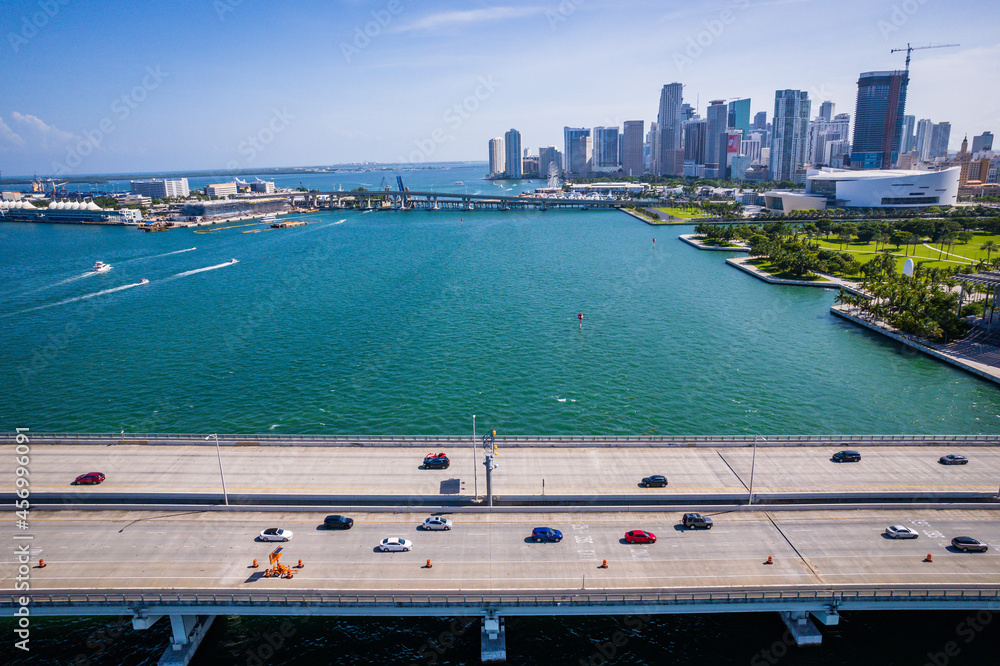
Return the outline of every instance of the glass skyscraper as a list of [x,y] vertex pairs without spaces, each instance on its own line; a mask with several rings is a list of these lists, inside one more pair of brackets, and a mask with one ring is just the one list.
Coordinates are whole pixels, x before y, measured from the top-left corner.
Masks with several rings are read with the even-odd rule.
[[858,81],[858,90],[851,158],[851,166],[855,169],[888,169],[894,165],[900,153],[908,75],[906,71],[878,71],[862,73]]

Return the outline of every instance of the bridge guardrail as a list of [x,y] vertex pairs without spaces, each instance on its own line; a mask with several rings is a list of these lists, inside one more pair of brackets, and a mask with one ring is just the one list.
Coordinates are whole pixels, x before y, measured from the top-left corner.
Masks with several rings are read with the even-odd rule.
[[127,592],[115,593],[63,592],[49,593],[37,592],[0,595],[0,608],[15,608],[18,596],[31,596],[31,608],[126,607],[136,610],[152,607],[245,606],[292,607],[340,607],[349,608],[383,606],[410,607],[489,607],[622,606],[640,604],[661,604],[677,605],[710,603],[729,604],[800,602],[817,602],[838,606],[851,601],[984,601],[1000,603],[1000,588],[967,588],[892,588],[888,589],[850,588],[815,590],[772,590],[744,591],[600,593],[576,592],[541,594],[455,594],[451,593],[361,594],[329,594],[321,591],[285,592]]
[[[218,434],[219,443],[228,446],[252,445],[271,446],[389,446],[393,447],[473,444],[472,436],[444,435],[289,435],[266,433],[262,434]],[[754,435],[635,436],[629,435],[500,436],[495,437],[498,445],[510,447],[529,447],[592,446],[610,444],[640,447],[653,446],[752,446]],[[958,444],[977,446],[1000,444],[1000,435],[926,435],[897,434],[893,435],[768,435],[766,441],[758,438],[757,445],[764,447],[843,445],[872,445],[889,446]],[[92,441],[128,444],[174,444],[215,446],[215,437],[211,434],[152,433],[26,433],[33,444],[85,444]],[[15,433],[2,433],[0,443],[15,444]]]

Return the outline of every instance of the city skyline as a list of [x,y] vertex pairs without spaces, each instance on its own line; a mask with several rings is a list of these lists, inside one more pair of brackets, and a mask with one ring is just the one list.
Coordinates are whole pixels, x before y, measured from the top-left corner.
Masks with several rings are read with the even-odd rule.
[[[905,114],[951,124],[949,149],[956,150],[962,139],[1000,128],[1000,106],[987,85],[1000,45],[968,28],[1000,15],[997,6],[958,1],[948,5],[851,2],[832,14],[817,2],[732,0],[691,5],[636,2],[622,14],[619,3],[589,2],[480,4],[458,11],[440,1],[411,6],[400,0],[368,5],[303,2],[292,8],[272,8],[231,0],[180,3],[138,11],[104,2],[54,3],[44,6],[36,1],[4,3],[6,92],[0,107],[0,168],[5,176],[215,169],[240,169],[361,162],[482,161],[484,143],[510,126],[520,130],[523,147],[562,146],[561,127],[622,127],[626,120],[656,121],[661,87],[675,81],[684,85],[684,98],[703,118],[710,99],[751,98],[750,113],[771,112],[776,89],[801,89],[817,105],[829,99],[841,110],[854,110],[859,72],[902,69],[906,54],[888,52],[907,44],[960,43],[962,47],[914,52]],[[597,54],[590,48],[620,16],[643,15],[643,26],[658,39],[617,40],[613,49]],[[500,55],[489,46],[500,41],[510,48]]]

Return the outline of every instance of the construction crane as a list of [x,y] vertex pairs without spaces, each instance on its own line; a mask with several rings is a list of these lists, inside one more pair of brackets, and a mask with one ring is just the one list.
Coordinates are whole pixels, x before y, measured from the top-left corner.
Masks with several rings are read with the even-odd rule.
[[908,43],[906,48],[899,48],[891,49],[890,53],[906,51],[907,54],[905,62],[905,69],[908,73],[911,55],[912,50],[918,50],[949,47],[957,47],[961,44],[954,44],[932,45],[913,47]]

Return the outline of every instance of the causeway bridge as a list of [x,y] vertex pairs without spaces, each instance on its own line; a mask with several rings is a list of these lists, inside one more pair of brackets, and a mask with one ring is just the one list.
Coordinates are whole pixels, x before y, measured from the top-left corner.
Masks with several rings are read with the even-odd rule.
[[613,199],[551,197],[437,192],[425,191],[353,190],[346,192],[312,192],[305,195],[313,202],[328,197],[332,203],[343,206],[346,199],[360,204],[362,210],[457,210],[462,211],[485,210],[558,210],[562,209],[593,210],[622,208],[630,204],[649,205],[649,200],[636,201]]
[[[173,636],[161,663],[187,663],[216,615],[409,615],[480,618],[483,661],[501,660],[505,652],[505,616],[763,612],[779,613],[800,645],[821,642],[821,626],[836,624],[842,611],[937,609],[1000,610],[999,438],[992,436],[875,436],[755,437],[498,438],[492,473],[493,507],[486,500],[482,446],[470,437],[299,437],[232,435],[207,435],[28,433],[30,515],[17,543],[28,550],[27,564],[6,549],[0,571],[0,608],[14,616],[129,615],[136,630],[169,620]],[[277,546],[292,569],[293,578],[264,577],[263,571]],[[1,437],[0,473],[14,480],[15,437]],[[971,535],[990,545],[987,553],[962,553],[950,545],[955,535]],[[684,511],[699,511],[715,520],[712,530],[686,530],[680,520]],[[446,451],[452,461],[448,469],[419,469],[425,452]],[[350,514],[355,526],[346,532],[321,528],[327,513]],[[378,552],[377,543],[392,535],[413,541],[411,552]],[[563,530],[559,543],[535,543],[529,535],[540,524]],[[292,530],[288,543],[263,543],[256,535],[267,526]],[[883,534],[889,524],[905,524],[920,533],[916,540],[893,540]],[[451,517],[451,531],[423,531],[420,523],[431,514]],[[108,478],[99,486],[71,486],[78,473],[101,470]],[[626,544],[623,533],[637,528],[657,534],[655,544]],[[861,450],[862,462],[837,464],[829,456],[841,447]],[[667,488],[640,488],[638,480],[655,472],[669,477]],[[963,453],[970,464],[945,467],[937,459],[945,453]],[[12,483],[0,487],[4,501],[16,499]]]

